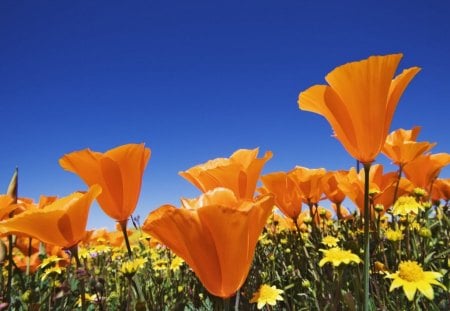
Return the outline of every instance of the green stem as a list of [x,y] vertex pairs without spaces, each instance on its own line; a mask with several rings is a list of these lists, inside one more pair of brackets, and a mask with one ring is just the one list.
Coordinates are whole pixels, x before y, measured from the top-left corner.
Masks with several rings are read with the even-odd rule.
[[26,271],[26,275],[28,276],[30,272],[31,257],[32,253],[32,238],[30,237],[28,241],[27,259]]
[[223,301],[223,310],[226,311],[230,311],[231,309],[231,304],[230,300],[232,299],[228,298],[224,298]]
[[[397,199],[399,186],[402,174],[403,166],[401,163],[399,166],[398,174],[398,178],[397,179],[395,188],[394,193],[393,199],[392,206],[394,205]],[[395,225],[396,221],[395,217],[392,213],[392,228],[395,229]]]
[[369,175],[370,171],[371,163],[364,163],[364,174],[365,178],[364,185],[364,272],[363,276],[364,290],[364,306],[363,311],[369,311],[369,278],[370,256],[370,237],[369,233],[370,225],[370,219],[369,196]]
[[7,276],[6,297],[6,302],[10,303],[11,299],[12,280],[13,264],[13,237],[12,235],[8,235],[8,256],[7,254],[8,262]]
[[132,252],[130,244],[128,237],[127,230],[127,218],[126,220],[120,221],[119,222],[122,232],[124,236],[125,241],[128,253],[129,258],[132,259]]
[[[12,277],[14,261],[13,260],[13,254],[14,240],[13,235],[8,234],[8,256],[7,254],[8,261],[8,267],[7,271],[8,275],[7,277],[6,300],[7,303],[10,303],[11,299],[12,283]],[[13,198],[13,204],[17,204],[18,192],[18,168],[16,167],[10,182],[8,186],[7,193],[9,195]],[[10,218],[14,216],[12,211],[9,215]]]
[[[79,288],[81,299],[81,308],[83,311],[87,309],[85,293],[84,275],[82,275],[79,280],[78,286]],[[82,269],[81,263],[78,254],[78,246],[76,243],[75,245],[69,248],[71,254],[74,259],[75,259],[77,271],[75,273],[77,274],[79,269]]]

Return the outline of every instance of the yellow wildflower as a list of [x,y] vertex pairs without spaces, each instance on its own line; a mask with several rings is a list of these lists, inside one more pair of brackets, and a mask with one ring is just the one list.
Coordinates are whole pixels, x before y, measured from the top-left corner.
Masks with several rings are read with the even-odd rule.
[[125,257],[126,257],[126,255],[123,249],[119,247],[114,247],[113,249],[112,247],[112,252],[111,259],[114,261],[119,260]]
[[43,259],[40,265],[40,268],[45,268],[45,267],[54,263],[58,263],[59,261],[64,260],[64,259],[54,255],[52,255]]
[[[95,302],[96,300],[96,295],[91,295],[86,293],[84,294],[85,298],[85,301],[88,302]],[[82,302],[81,295],[80,295],[76,303],[76,304],[78,307],[82,307]]]
[[252,298],[249,303],[257,303],[257,309],[261,309],[267,304],[272,306],[276,305],[277,300],[278,301],[282,301],[283,299],[281,295],[283,292],[283,290],[278,289],[274,286],[266,285],[268,284],[262,284],[258,291],[254,293]]
[[336,247],[338,242],[339,242],[339,239],[335,237],[331,236],[327,236],[323,238],[321,243],[329,247]]
[[399,264],[399,270],[395,273],[386,275],[386,278],[391,278],[393,281],[390,287],[390,292],[399,287],[403,287],[404,292],[409,301],[413,301],[416,291],[418,290],[426,297],[432,301],[434,297],[434,292],[431,285],[437,285],[445,289],[445,286],[435,279],[442,278],[442,274],[438,272],[428,271],[423,271],[422,267],[415,261],[404,261]]
[[420,236],[426,238],[430,238],[432,235],[432,233],[430,229],[426,227],[421,227],[423,228],[420,228],[419,232],[418,232]]
[[403,197],[399,197],[394,205],[393,210],[393,214],[396,215],[407,215],[411,213],[418,214],[419,210],[423,209],[422,205],[418,202],[417,202],[415,198],[410,196],[401,196]]
[[112,248],[110,246],[106,245],[97,245],[92,248],[91,253],[93,255],[105,253],[107,253],[111,252]]
[[56,267],[51,267],[47,269],[46,270],[43,274],[41,278],[42,281],[46,279],[49,275],[54,274],[56,274],[61,275],[65,268],[58,266],[54,266]]
[[79,258],[83,259],[87,259],[90,258],[90,252],[87,248],[83,247],[80,247],[78,250],[78,254]]
[[261,244],[263,245],[267,245],[272,244],[272,242],[268,237],[267,233],[264,233],[260,235],[259,239],[258,239]]
[[425,189],[418,187],[413,189],[413,194],[418,197],[423,197],[427,195],[427,191]]
[[324,252],[324,257],[320,260],[319,264],[320,268],[328,262],[332,263],[335,267],[340,265],[341,263],[348,264],[351,262],[360,263],[363,261],[356,255],[351,252],[352,251],[344,250],[338,247],[335,247],[327,250],[321,249],[320,251]]
[[175,256],[172,260],[171,262],[170,269],[175,272],[178,271],[184,262],[184,261],[181,257]]
[[148,259],[144,258],[135,258],[137,259],[127,261],[121,264],[120,272],[126,276],[131,277],[141,268],[144,266]]
[[168,261],[167,259],[162,258],[160,259],[159,259],[152,261],[152,268],[156,271],[158,271],[167,269]]
[[403,232],[401,230],[397,230],[387,229],[384,234],[387,240],[394,242],[398,241],[403,240],[404,236]]

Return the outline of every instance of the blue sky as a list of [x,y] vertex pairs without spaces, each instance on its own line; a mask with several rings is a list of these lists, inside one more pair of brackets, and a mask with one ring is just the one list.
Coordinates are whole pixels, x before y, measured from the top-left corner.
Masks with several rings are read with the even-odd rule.
[[[391,129],[423,126],[418,140],[439,142],[432,152],[449,152],[450,52],[450,4],[446,1],[233,1],[25,1],[3,0],[0,4],[0,138],[1,142],[0,185],[5,191],[15,166],[20,170],[19,195],[38,199],[40,194],[63,196],[86,187],[77,176],[59,167],[58,160],[63,154],[88,147],[97,151],[105,151],[120,144],[145,142],[153,151],[145,174],[141,196],[136,212],[143,220],[150,211],[165,203],[178,205],[180,197],[195,197],[200,192],[177,173],[213,158],[228,156],[239,148],[260,148],[261,154],[270,149],[275,155],[266,165],[264,173],[292,169],[296,164],[312,168],[347,169],[355,164],[332,134],[329,124],[321,116],[298,110],[297,94],[314,84],[324,83],[324,76],[336,66],[377,54],[404,53],[399,70],[418,65],[423,69],[411,83],[399,103]],[[89,221],[89,227],[113,227],[114,223],[94,204]],[[388,170],[396,169],[381,155],[378,162],[386,164]],[[447,167],[440,176],[449,177],[450,171]]]

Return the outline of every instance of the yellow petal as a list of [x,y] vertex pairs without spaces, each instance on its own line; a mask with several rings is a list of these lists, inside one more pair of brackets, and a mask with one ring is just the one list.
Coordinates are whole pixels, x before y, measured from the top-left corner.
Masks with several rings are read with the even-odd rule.
[[409,301],[413,301],[417,288],[417,287],[414,283],[408,282],[404,282],[403,284],[403,288],[404,292],[407,297]]
[[429,283],[425,281],[421,281],[417,286],[419,291],[426,297],[430,300],[433,300],[434,298],[434,292],[432,287]]

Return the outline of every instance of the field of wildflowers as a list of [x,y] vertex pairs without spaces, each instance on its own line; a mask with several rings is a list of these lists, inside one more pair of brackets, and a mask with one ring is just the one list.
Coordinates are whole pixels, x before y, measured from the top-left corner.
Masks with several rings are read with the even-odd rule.
[[[355,168],[337,171],[297,166],[286,172],[273,172],[262,175],[263,168],[273,155],[270,151],[258,158],[259,149],[239,149],[227,158],[216,158],[179,173],[203,193],[197,198],[181,198],[181,206],[164,205],[149,213],[143,221],[133,215],[141,190],[142,177],[151,155],[150,149],[143,144],[126,144],[101,153],[86,149],[65,154],[59,161],[62,168],[79,176],[89,189],[62,198],[42,196],[38,202],[18,196],[18,172],[14,173],[6,194],[0,196],[0,310],[355,310],[448,310],[450,306],[450,178],[439,178],[440,171],[450,163],[450,153],[431,153],[435,143],[416,141],[421,127],[388,131],[396,106],[404,90],[420,69],[412,67],[395,76],[402,54],[373,57],[339,66],[326,76],[327,85],[316,85],[299,94],[299,108],[320,114],[328,120],[336,137],[357,163]],[[85,231],[90,206],[94,199],[117,224],[115,232],[102,229]],[[381,152],[399,168],[392,172],[385,172],[382,164],[373,164]],[[355,205],[351,212],[342,204],[346,198]],[[326,200],[331,208],[323,207]]]

